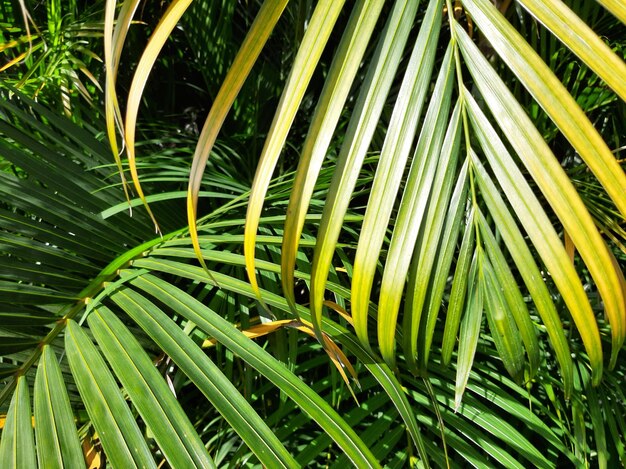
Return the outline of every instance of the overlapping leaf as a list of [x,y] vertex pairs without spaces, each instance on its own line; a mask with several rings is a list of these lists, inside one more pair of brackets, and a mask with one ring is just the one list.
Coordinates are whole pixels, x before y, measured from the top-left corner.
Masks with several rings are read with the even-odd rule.
[[[87,411],[79,416],[97,431],[111,465],[155,467],[164,457],[171,466],[213,465],[204,447],[216,448],[213,462],[287,467],[319,461],[376,467],[381,461],[406,466],[415,446],[424,466],[459,462],[482,466],[497,460],[507,467],[550,466],[564,457],[576,465],[591,455],[587,440],[596,440],[598,463],[624,458],[622,394],[610,372],[602,390],[593,389],[584,367],[591,364],[596,385],[603,369],[602,343],[606,330],[580,278],[589,272],[602,297],[612,333],[614,376],[624,377],[618,355],[626,332],[623,274],[566,174],[519,103],[474,40],[478,33],[488,38],[501,61],[508,65],[584,160],[623,215],[625,176],[605,143],[559,81],[488,0],[446,1],[451,37],[441,44],[443,2],[397,2],[387,10],[378,2],[358,2],[331,67],[307,136],[299,171],[271,180],[301,102],[335,25],[346,19],[342,2],[320,1],[307,26],[263,153],[248,211],[244,236],[241,231],[247,199],[241,181],[217,187],[229,201],[199,222],[196,218],[204,167],[225,117],[287,2],[266,1],[217,97],[197,146],[188,193],[189,227],[145,242],[145,230],[120,215],[120,195],[105,189],[104,149],[93,136],[31,102],[2,102],[0,148],[17,175],[1,172],[0,242],[2,246],[0,297],[3,373],[10,376],[0,396],[5,401],[0,456],[3,467],[34,465],[36,457],[58,467],[81,464],[80,439],[67,397]],[[519,1],[624,99],[623,63],[560,2]],[[338,373],[326,371],[321,346],[283,328],[301,324],[292,319],[264,326],[257,345],[241,331],[266,319],[253,298],[258,298],[280,316],[294,314],[342,353],[354,358],[360,374],[362,408],[348,407]],[[114,88],[124,40],[137,2],[127,1],[114,28],[114,1],[106,4],[107,116],[113,151],[118,156],[113,128],[121,120]],[[173,2],[142,62],[129,102],[126,135],[134,153],[134,127],[142,91],[157,53],[188,2]],[[174,381],[204,403],[203,393],[212,404],[192,424],[172,390]],[[573,263],[554,221],[562,222],[586,265]],[[34,389],[36,446],[33,440],[28,371],[38,365]],[[161,375],[149,357],[158,347],[173,364]],[[368,348],[371,321],[375,319],[383,358]],[[311,312],[292,294],[294,285],[311,289]],[[322,317],[323,304],[341,312],[346,327]],[[324,168],[326,152],[343,143],[335,169]],[[59,362],[52,348],[65,329],[65,357]],[[264,205],[287,208],[286,215],[262,217]],[[600,1],[622,21],[626,17],[619,3]],[[459,25],[463,5],[479,30]],[[180,191],[148,195],[157,201],[181,197]],[[526,390],[509,381],[504,370],[518,381],[533,377]],[[307,216],[308,207],[325,205],[323,215]],[[389,16],[379,35],[376,18],[381,11]],[[408,365],[431,381],[424,382],[408,375]],[[431,73],[435,64],[443,69],[437,85]],[[358,91],[351,119],[343,115]],[[383,150],[363,163],[370,146]],[[346,217],[347,207],[356,200],[358,213]],[[562,383],[549,373],[558,361]],[[571,24],[578,25],[579,36],[567,39]],[[311,276],[307,248],[315,247]],[[395,327],[403,301],[403,329]],[[493,402],[498,412],[488,412],[483,400]],[[205,277],[210,268],[221,289]],[[256,280],[257,270],[266,281],[262,290]],[[545,442],[545,453],[534,448],[535,441]],[[377,271],[385,267],[380,288]],[[148,446],[145,429],[156,442]],[[548,337],[556,359],[543,341]],[[606,390],[606,403],[596,399]]]

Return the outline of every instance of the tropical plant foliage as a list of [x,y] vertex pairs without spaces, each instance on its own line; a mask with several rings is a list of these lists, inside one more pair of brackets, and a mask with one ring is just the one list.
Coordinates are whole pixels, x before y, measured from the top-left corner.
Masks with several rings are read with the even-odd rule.
[[98,44],[93,38],[102,38],[102,27],[101,12],[97,8],[79,7],[76,1],[65,2],[51,1],[36,9],[25,9],[21,3],[6,0],[1,3],[0,18],[0,51],[6,60],[0,66],[4,81],[34,98],[42,98],[62,111],[68,116],[79,114],[76,104],[79,97],[91,104],[93,93],[101,88],[97,78],[100,74],[98,68],[93,66],[92,62],[101,62]]
[[[66,117],[73,109],[41,94],[38,102],[15,88],[15,75],[5,75],[0,90],[0,467],[90,467],[338,466],[533,467],[626,465],[626,416],[624,340],[626,336],[626,178],[622,156],[626,143],[626,13],[620,1],[463,0],[246,2],[174,0],[153,25],[135,0],[104,6],[105,94],[85,89],[104,109]],[[197,121],[204,105],[196,103],[165,120],[158,106],[169,107],[179,91],[207,102],[207,121]],[[151,37],[138,56],[139,27]],[[161,70],[177,71],[188,83],[179,83]],[[5,73],[18,66],[18,55],[12,55]],[[44,75],[31,66],[33,81]]]

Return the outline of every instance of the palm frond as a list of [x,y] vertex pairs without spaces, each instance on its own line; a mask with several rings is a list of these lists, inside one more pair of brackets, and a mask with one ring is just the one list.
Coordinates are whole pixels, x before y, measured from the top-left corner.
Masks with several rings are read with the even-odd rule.
[[[626,309],[622,254],[626,177],[618,155],[624,137],[594,126],[599,110],[622,103],[626,95],[619,77],[626,64],[565,2],[520,1],[521,9],[506,12],[487,0],[366,2],[319,1],[309,13],[304,1],[298,10],[295,55],[250,188],[248,158],[238,153],[233,135],[219,140],[228,115],[240,95],[251,72],[285,11],[294,16],[284,0],[265,1],[242,44],[226,44],[235,60],[222,82],[197,143],[186,133],[144,142],[137,117],[149,73],[187,3],[173,2],[156,31],[131,88],[123,137],[130,151],[127,163],[119,159],[115,128],[122,131],[118,79],[124,43],[137,2],[125,1],[115,28],[115,2],[106,5],[105,53],[108,71],[105,120],[118,171],[131,173],[139,196],[125,202],[118,184],[111,182],[110,152],[90,125],[79,126],[11,90],[0,103],[1,157],[0,254],[1,465],[13,468],[37,463],[82,466],[85,448],[102,447],[101,455],[117,466],[219,466],[384,465],[487,465],[552,467],[563,463],[608,465],[625,459],[623,392]],[[526,22],[532,17],[542,24],[538,41],[527,36]],[[126,218],[124,208],[149,202],[151,209]],[[620,6],[607,0],[598,2],[623,21]],[[560,62],[576,55],[582,62],[580,73]],[[156,238],[146,225],[157,218],[164,234]],[[602,350],[612,344],[608,367]],[[188,227],[182,215],[186,194]],[[596,4],[586,14],[602,12]]]

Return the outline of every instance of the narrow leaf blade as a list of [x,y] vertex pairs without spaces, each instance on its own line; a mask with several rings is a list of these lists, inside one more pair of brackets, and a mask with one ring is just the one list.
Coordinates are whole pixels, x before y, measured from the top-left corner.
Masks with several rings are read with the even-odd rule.
[[57,358],[50,345],[45,345],[38,366],[34,389],[34,407],[37,454],[40,467],[58,468],[71,467],[82,467],[85,463],[66,387]]
[[321,0],[317,5],[309,22],[307,29],[300,46],[277,110],[266,140],[263,149],[252,186],[246,218],[244,249],[246,260],[246,268],[249,280],[255,291],[259,293],[255,267],[255,251],[257,231],[266,193],[268,188],[277,162],[301,101],[338,16],[343,6],[345,0]]
[[72,320],[67,323],[65,339],[66,350],[70,367],[80,394],[99,437],[108,459],[115,467],[140,467],[157,468],[154,460],[132,414],[102,357],[81,327]]
[[163,378],[158,372],[144,350],[127,328],[123,324],[108,308],[98,307],[89,315],[88,323],[103,352],[142,418],[151,430],[157,443],[162,450],[169,463],[174,467],[210,467],[213,463],[197,433]]
[[0,442],[0,465],[2,468],[17,469],[36,467],[36,456],[31,419],[31,413],[30,400],[27,380],[25,376],[20,376],[17,380],[17,384],[9,408],[5,424]]

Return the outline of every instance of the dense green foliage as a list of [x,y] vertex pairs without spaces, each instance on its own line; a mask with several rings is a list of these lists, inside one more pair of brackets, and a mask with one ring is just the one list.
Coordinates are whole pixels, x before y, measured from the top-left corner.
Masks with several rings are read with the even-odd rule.
[[[0,467],[338,467],[351,464],[357,467],[617,467],[626,465],[626,301],[626,159],[626,25],[626,11],[614,1],[356,1],[239,2],[211,0],[184,2],[140,4],[128,29],[135,2],[83,4],[51,1],[30,10],[26,29],[19,2],[0,0],[0,361]],[[161,35],[165,43],[154,64],[141,56]],[[110,148],[119,147],[130,207]],[[578,32],[559,41],[559,17]],[[161,30],[157,18],[172,19],[172,31]]]

